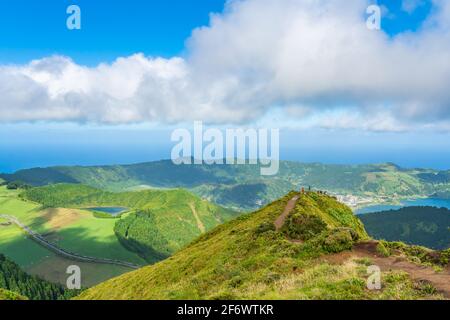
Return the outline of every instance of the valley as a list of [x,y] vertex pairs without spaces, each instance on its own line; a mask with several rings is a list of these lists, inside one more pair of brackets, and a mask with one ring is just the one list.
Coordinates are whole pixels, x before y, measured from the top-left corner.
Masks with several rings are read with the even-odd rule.
[[[23,225],[40,234],[48,241],[66,250],[81,255],[116,260],[121,260],[136,264],[144,265],[145,261],[122,247],[116,238],[113,231],[114,225],[113,221],[94,219],[92,214],[86,211],[73,209],[43,208],[39,204],[21,199],[18,191],[6,190],[3,186],[0,190],[0,213],[14,217]],[[83,284],[89,286],[131,270],[129,267],[84,262],[72,259],[58,254],[32,239],[19,227],[15,224],[10,224],[6,226],[0,226],[0,252],[4,254],[19,264],[25,271],[53,282],[65,284],[67,276],[66,271],[67,267],[74,264],[80,265],[83,269]],[[8,222],[5,218],[0,218],[0,222]]]
[[[18,263],[26,271],[51,281],[64,284],[67,278],[66,267],[73,264],[79,265],[83,271],[83,285],[88,287],[112,277],[128,272],[134,268],[162,259],[171,252],[188,243],[208,229],[232,217],[234,213],[207,203],[186,192],[150,192],[136,193],[134,198],[130,198],[128,194],[123,195],[104,192],[93,188],[74,185],[59,185],[23,191],[7,190],[5,186],[0,188],[0,251]],[[167,214],[156,218],[158,225],[152,224],[148,226],[141,224],[137,227],[149,227],[147,237],[152,237],[147,243],[154,254],[142,254],[142,250],[126,245],[132,241],[134,227],[128,227],[130,237],[121,238],[117,226],[123,217],[124,223],[139,213],[130,211],[117,218],[100,217],[94,212],[83,209],[90,206],[123,205],[137,210],[148,210],[153,207],[156,216],[160,211]],[[158,235],[168,237],[170,241],[158,242]],[[166,254],[153,250],[152,246],[155,246]],[[201,218],[203,226],[199,229],[198,222]],[[177,232],[177,236],[170,236],[169,232]],[[193,215],[192,208],[196,208],[197,216]],[[169,216],[171,211],[175,216]]]
[[[79,297],[85,299],[316,299],[323,297],[327,299],[445,298],[449,295],[439,279],[447,279],[446,253],[437,253],[425,248],[372,240],[361,221],[352,211],[377,209],[373,204],[401,203],[407,198],[421,197],[447,187],[447,180],[441,177],[438,183],[428,183],[432,176],[422,176],[426,170],[407,171],[391,164],[363,166],[334,166],[282,162],[279,176],[268,179],[257,174],[257,168],[233,166],[199,166],[179,167],[164,161],[130,166],[84,167],[62,167],[24,170],[12,175],[2,175],[3,184],[0,188],[0,252],[15,262],[26,272],[54,283],[65,284],[67,267],[75,264],[81,268],[83,288],[90,288]],[[368,292],[364,288],[364,267],[368,260],[385,266],[387,288],[381,292]],[[417,277],[421,272],[437,284],[438,291],[428,293],[421,289]],[[108,294],[110,284],[121,289]],[[437,254],[443,259],[437,261],[429,258]],[[291,192],[302,188],[307,190],[301,193]],[[431,265],[443,272],[437,275]],[[375,238],[386,238],[372,232]],[[314,191],[321,186],[328,186],[320,191]],[[431,230],[425,225],[421,230]]]

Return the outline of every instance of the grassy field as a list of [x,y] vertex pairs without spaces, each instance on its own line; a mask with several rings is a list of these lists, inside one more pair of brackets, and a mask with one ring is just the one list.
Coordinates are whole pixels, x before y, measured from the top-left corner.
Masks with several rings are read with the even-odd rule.
[[[128,249],[145,258],[148,263],[152,263],[162,260],[179,250],[206,231],[210,230],[216,226],[235,217],[238,213],[213,204],[185,190],[180,189],[168,190],[147,190],[136,192],[110,192],[83,185],[73,184],[59,184],[33,188],[24,192],[23,198],[31,200],[49,208],[71,208],[80,212],[79,208],[98,207],[126,207],[131,211],[118,219],[108,219],[100,220],[89,218],[78,218],[74,215],[66,215],[68,219],[73,220],[69,226],[58,232],[59,242],[76,250],[82,250],[96,256],[102,252],[94,252],[98,247],[85,248],[85,243],[110,241],[109,237],[114,237],[108,232],[112,229],[104,227],[107,225],[114,229],[122,244]],[[76,236],[81,236],[79,241],[75,242],[71,240]],[[122,252],[115,252],[118,257]],[[53,217],[58,214],[48,214]],[[100,221],[100,226],[96,223]],[[95,240],[92,235],[96,236]]]
[[[145,262],[135,254],[125,249],[119,242],[114,233],[114,219],[96,219],[91,212],[73,209],[49,209],[41,210],[41,205],[18,198],[19,192],[8,190],[4,187],[0,187],[0,214],[4,214],[14,216],[33,230],[45,236],[50,241],[65,249],[78,254],[96,257],[127,261],[139,264],[145,264]],[[48,280],[65,284],[65,271],[68,265],[78,264],[82,269],[82,277],[83,285],[88,286],[98,283],[113,276],[119,275],[130,270],[123,267],[75,262],[57,256],[28,238],[16,225],[7,225],[6,221],[0,219],[0,252],[4,254],[20,265],[24,270],[43,277]]]

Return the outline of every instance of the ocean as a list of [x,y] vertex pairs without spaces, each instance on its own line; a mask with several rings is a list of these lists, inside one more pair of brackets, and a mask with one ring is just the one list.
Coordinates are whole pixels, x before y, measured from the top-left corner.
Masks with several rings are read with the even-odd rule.
[[363,214],[377,212],[392,210],[396,210],[403,207],[420,206],[427,206],[450,209],[450,199],[430,198],[425,198],[421,199],[414,199],[402,201],[400,205],[375,205],[362,208],[355,211],[356,214]]

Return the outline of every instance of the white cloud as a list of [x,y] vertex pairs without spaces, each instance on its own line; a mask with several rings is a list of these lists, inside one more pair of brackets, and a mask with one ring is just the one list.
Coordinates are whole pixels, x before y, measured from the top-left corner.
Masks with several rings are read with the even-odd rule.
[[[196,120],[213,123],[234,123],[258,120],[271,111],[274,106],[285,110],[286,114],[301,115],[300,120],[310,117],[322,118],[324,126],[347,127],[358,126],[367,130],[396,130],[421,126],[429,127],[437,121],[450,121],[450,23],[450,5],[447,1],[435,0],[435,13],[419,32],[403,34],[390,39],[384,32],[369,31],[365,26],[364,15],[368,2],[364,0],[233,0],[228,3],[224,13],[212,17],[210,26],[194,30],[187,44],[188,56],[169,59],[145,57],[141,54],[120,58],[112,64],[104,64],[94,68],[77,65],[68,58],[55,56],[32,62],[24,66],[0,66],[0,122],[44,120],[107,123],[161,122],[168,123]],[[357,116],[348,117],[332,110],[340,110],[347,105],[347,113],[356,112]]]

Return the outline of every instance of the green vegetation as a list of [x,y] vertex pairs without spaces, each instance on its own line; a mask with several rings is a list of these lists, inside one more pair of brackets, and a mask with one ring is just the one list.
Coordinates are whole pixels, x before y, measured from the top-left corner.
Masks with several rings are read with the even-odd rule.
[[118,238],[125,247],[131,251],[139,253],[146,260],[151,263],[162,260],[168,257],[171,253],[168,247],[168,242],[165,237],[161,233],[157,226],[155,217],[151,211],[133,213],[125,218],[117,222],[115,226],[115,232]]
[[6,291],[0,291],[0,300],[2,297],[13,299],[13,300],[20,299],[20,296],[25,296],[32,300],[60,300],[70,298],[80,293],[76,291],[70,291],[59,285],[53,284],[34,276],[31,276],[22,271],[18,265],[2,256],[0,253],[0,288],[10,291],[9,293]]
[[434,251],[425,247],[419,246],[410,246],[402,242],[392,242],[382,241],[378,244],[382,246],[382,250],[385,255],[388,256],[396,253],[404,255],[410,259],[411,261],[419,264],[439,266],[443,266],[444,267],[448,265],[450,260],[450,248],[442,251]]
[[301,196],[299,201],[298,201],[293,214],[291,214],[292,219],[300,215],[305,216],[314,216],[316,223],[319,218],[322,226],[318,227],[319,229],[323,229],[323,225],[334,228],[343,227],[351,228],[362,238],[367,236],[362,223],[347,206],[338,202],[332,197],[325,195],[323,195],[313,192],[307,194],[307,196]]
[[[426,288],[420,287],[410,279],[408,275],[397,271],[383,272],[383,291],[371,291],[366,289],[367,269],[367,261],[358,260],[364,264],[354,263],[332,264],[322,259],[330,253],[348,249],[347,243],[354,243],[356,238],[363,239],[368,237],[357,217],[351,216],[351,211],[328,196],[315,194],[302,195],[297,206],[291,215],[307,214],[318,217],[326,225],[325,229],[319,228],[312,234],[307,234],[306,241],[298,242],[288,239],[286,230],[276,231],[272,224],[280,216],[295,193],[291,193],[285,197],[254,213],[245,215],[222,225],[203,235],[186,248],[165,260],[156,264],[105,282],[82,293],[77,299],[404,299],[437,298],[441,297]],[[291,219],[291,227],[299,231],[295,224],[296,219]],[[313,226],[322,224],[309,218]]]
[[401,209],[361,215],[360,218],[363,222],[369,234],[376,239],[384,239],[390,241],[399,241],[414,245],[419,245],[438,250],[450,248],[450,210],[444,208],[424,207],[406,207]]
[[[5,186],[0,188],[0,213],[13,216],[36,232],[42,234],[51,242],[68,251],[87,256],[124,261],[142,265],[160,260],[180,249],[205,231],[209,230],[221,223],[232,218],[236,213],[214,205],[182,190],[112,193],[81,185],[53,185],[24,191],[16,190],[7,190]],[[65,269],[74,262],[57,256],[25,236],[18,227],[0,219],[0,250],[16,261],[26,271],[56,282],[65,283]],[[92,264],[84,264],[83,285],[87,287],[131,270],[116,266]],[[100,213],[83,210],[88,207],[111,207],[128,207],[132,212],[125,213],[115,219]],[[135,220],[138,215],[140,220]]]
[[121,216],[116,216],[103,212],[92,210],[88,210],[92,212],[94,217],[100,219],[119,219],[120,217]]
[[378,254],[382,256],[387,257],[391,255],[391,250],[390,252],[389,246],[385,245],[385,243],[384,241],[380,241],[377,245],[376,250]]
[[21,196],[25,199],[40,203],[45,207],[82,208],[100,206],[118,206],[130,208],[133,212],[126,214],[120,219],[116,219],[114,229],[115,234],[125,248],[137,253],[149,263],[159,261],[180,249],[204,232],[213,228],[219,224],[236,216],[235,212],[225,209],[202,200],[196,196],[184,190],[148,190],[137,192],[128,192],[116,193],[105,191],[82,185],[66,184],[60,184],[34,188],[25,191]]
[[25,297],[13,292],[2,289],[0,289],[0,301],[11,300],[11,301],[22,300],[27,300],[29,299]]
[[[146,265],[145,261],[136,254],[125,249],[118,240],[114,232],[115,219],[96,219],[91,212],[77,209],[70,209],[52,208],[42,209],[42,205],[19,198],[20,190],[7,190],[4,185],[0,190],[0,214],[14,216],[22,223],[42,235],[51,242],[68,251],[83,255],[130,262],[140,265]],[[25,235],[20,228],[4,219],[0,219],[0,252],[15,262],[26,272],[56,283],[65,284],[67,279],[66,270],[68,266],[73,265],[74,261],[59,256],[43,247]],[[129,268],[110,265],[90,263],[81,263],[77,261],[75,264],[79,265],[83,271],[82,286],[88,287],[99,283],[108,279],[130,271]]]
[[361,222],[355,217],[350,209],[344,205],[339,203],[332,197],[311,192],[306,196],[301,197],[292,213],[289,216],[282,230],[290,239],[294,240],[309,241],[318,253],[321,250],[326,253],[337,253],[346,250],[351,249],[355,241],[368,238],[368,237]]
[[[82,265],[83,275],[90,280],[86,287],[103,282],[81,294],[80,299],[416,299],[442,298],[430,283],[413,281],[409,274],[389,268],[383,274],[383,291],[366,290],[367,268],[374,259],[395,260],[404,256],[414,263],[446,270],[450,257],[450,249],[438,252],[419,246],[410,246],[400,242],[370,241],[363,224],[347,207],[326,194],[311,192],[300,194],[293,192],[253,213],[240,216],[235,212],[213,204],[209,200],[241,211],[260,206],[295,189],[309,185],[334,192],[368,196],[388,196],[393,198],[449,192],[450,188],[449,172],[437,172],[430,170],[405,170],[392,164],[357,166],[338,166],[281,162],[280,174],[275,178],[261,177],[257,166],[175,166],[169,161],[126,166],[84,167],[66,167],[24,170],[12,175],[0,175],[6,182],[0,189],[0,214],[12,215],[51,242],[69,251],[89,256],[126,261],[141,265],[155,264],[124,275],[129,269],[93,264]],[[0,219],[0,251],[19,264],[27,272],[64,284],[65,269],[70,261],[65,261],[26,237],[21,230],[4,219]],[[427,212],[427,216],[417,216],[417,221],[409,217],[400,234],[428,240],[444,234],[441,229],[446,224]],[[296,205],[287,217],[282,227],[277,229],[274,224],[294,196],[300,196]],[[371,247],[370,258],[358,256],[353,261],[348,250],[369,244],[377,244]],[[122,207],[130,209],[117,217],[86,208]],[[31,299],[36,297],[5,286],[7,291],[0,289],[0,298],[20,294]],[[384,232],[391,232],[399,218],[394,218],[391,223],[383,222]],[[16,184],[16,188],[7,188],[7,184],[24,180],[24,185]],[[382,236],[388,240],[409,240]],[[38,187],[26,188],[27,183]],[[419,231],[428,236],[417,236]],[[51,278],[58,273],[58,279]]]
[[322,234],[315,242],[317,244],[317,248],[322,248],[323,251],[327,253],[338,253],[343,251],[350,250],[356,242],[356,241],[360,239],[357,233],[353,229],[349,228],[336,228]]
[[7,189],[11,190],[26,189],[30,188],[31,187],[30,185],[20,181],[13,181],[6,183],[6,185]]
[[287,235],[292,239],[297,240],[307,241],[319,234],[327,228],[326,223],[319,217],[314,215],[308,214],[302,214],[296,213],[291,215],[285,225],[284,230]]
[[8,181],[22,181],[37,186],[59,183],[82,184],[101,189],[112,191],[142,190],[142,188],[183,188],[218,204],[243,211],[257,208],[281,197],[291,190],[306,186],[338,193],[365,196],[397,198],[402,197],[428,196],[434,194],[445,196],[450,193],[450,171],[440,171],[420,169],[407,170],[390,163],[375,165],[327,165],[315,163],[308,164],[295,162],[281,161],[279,173],[276,178],[262,177],[258,166],[223,166],[219,165],[207,166],[176,166],[170,161],[155,162],[132,165],[116,166],[39,168],[19,171],[13,174],[4,174],[0,177]]

